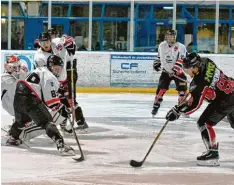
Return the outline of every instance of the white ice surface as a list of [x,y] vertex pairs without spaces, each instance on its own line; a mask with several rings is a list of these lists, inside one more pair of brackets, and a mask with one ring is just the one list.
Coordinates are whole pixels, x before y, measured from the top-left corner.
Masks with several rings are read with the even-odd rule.
[[[86,158],[84,162],[78,163],[74,162],[70,157],[64,157],[60,156],[54,143],[46,136],[42,136],[31,141],[29,149],[3,146],[1,148],[2,171],[1,178],[2,183],[11,184],[18,184],[15,182],[31,182],[31,185],[49,180],[50,185],[70,184],[74,185],[79,184],[185,184],[200,184],[200,182],[190,182],[190,178],[194,180],[199,180],[199,174],[210,174],[223,177],[224,182],[226,176],[233,179],[224,184],[234,184],[234,131],[229,124],[223,121],[216,126],[217,139],[220,143],[220,167],[198,167],[196,164],[196,157],[206,150],[196,125],[196,121],[206,105],[205,104],[195,113],[189,118],[182,117],[177,121],[169,123],[159,140],[148,157],[146,162],[141,169],[135,169],[129,166],[129,160],[142,160],[158,132],[165,122],[164,118],[168,110],[176,104],[177,100],[176,96],[165,96],[163,103],[155,119],[151,118],[152,103],[154,99],[154,95],[142,94],[78,94],[78,101],[82,108],[90,128],[87,133],[78,135]],[[1,126],[7,125],[12,123],[12,119],[2,108],[1,115]],[[161,178],[158,182],[154,182],[154,178],[166,175],[165,178],[174,178],[176,174],[180,174],[184,179],[179,179],[169,182],[165,179]],[[65,137],[65,142],[75,148],[79,156],[78,148],[73,137]],[[216,184],[212,181],[208,181],[203,184]],[[71,182],[71,178],[76,180]],[[3,130],[0,134],[4,135]]]

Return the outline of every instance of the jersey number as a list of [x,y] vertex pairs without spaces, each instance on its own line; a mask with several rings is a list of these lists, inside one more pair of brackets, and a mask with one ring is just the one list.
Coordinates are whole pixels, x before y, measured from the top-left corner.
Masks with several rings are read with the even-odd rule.
[[51,93],[51,95],[53,98],[57,96],[55,90],[52,90]]
[[233,90],[234,86],[233,88],[233,85],[230,80],[228,80],[222,73],[218,82],[217,81],[217,86],[220,90],[225,92],[226,94],[230,94]]

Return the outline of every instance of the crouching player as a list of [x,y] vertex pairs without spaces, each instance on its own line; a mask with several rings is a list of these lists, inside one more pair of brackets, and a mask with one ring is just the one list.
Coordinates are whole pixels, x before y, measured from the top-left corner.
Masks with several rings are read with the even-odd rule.
[[22,132],[20,128],[24,127],[26,123],[33,121],[40,129],[44,129],[46,133],[56,144],[59,151],[62,155],[74,155],[74,150],[64,142],[64,140],[53,121],[53,119],[50,113],[57,108],[60,104],[60,100],[57,94],[59,87],[59,83],[55,75],[61,71],[63,62],[64,61],[60,60],[61,64],[60,66],[51,66],[51,71],[44,67],[38,68],[30,73],[25,80],[18,80],[16,85],[13,105],[14,109],[15,121],[12,126],[10,130],[10,137],[7,141],[7,144],[12,145],[17,145],[21,143],[19,137]]

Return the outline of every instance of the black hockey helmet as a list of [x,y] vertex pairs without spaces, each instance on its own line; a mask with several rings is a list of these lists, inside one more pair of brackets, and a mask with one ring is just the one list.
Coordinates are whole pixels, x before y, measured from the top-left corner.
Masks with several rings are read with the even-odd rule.
[[186,56],[187,57],[183,59],[183,63],[182,63],[184,68],[188,68],[187,69],[192,67],[196,65],[199,65],[201,61],[201,57],[196,53],[194,52],[189,54]]
[[56,28],[49,28],[47,31],[47,32],[50,36],[51,38],[55,38],[59,36],[59,33]]
[[[57,77],[59,77],[60,74],[63,66],[64,64],[64,63],[60,57],[56,55],[50,55],[47,60],[47,68]],[[54,68],[56,67],[53,66],[59,66],[61,67],[60,70]]]
[[46,32],[42,32],[41,34],[40,32],[39,39],[40,42],[46,41],[49,41],[51,39],[50,35]]
[[177,31],[172,29],[170,31],[169,29],[166,33],[166,35],[171,35],[176,37],[177,35]]

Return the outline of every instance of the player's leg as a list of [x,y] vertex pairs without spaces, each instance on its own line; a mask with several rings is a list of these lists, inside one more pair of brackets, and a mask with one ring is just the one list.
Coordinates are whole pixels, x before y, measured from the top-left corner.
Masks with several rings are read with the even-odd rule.
[[232,112],[229,114],[228,114],[227,118],[229,122],[231,127],[234,129],[234,111]]
[[23,82],[18,82],[16,89],[16,92],[14,100],[14,107],[16,111],[21,112],[18,110],[20,110],[25,114],[29,116],[35,123],[36,124],[44,129],[45,129],[47,135],[57,144],[57,148],[60,152],[61,153],[65,155],[72,155],[74,154],[74,150],[69,146],[65,144],[63,138],[59,132],[55,124],[52,123],[53,119],[47,108],[42,102],[41,100],[31,93],[31,91],[26,84],[22,81]]
[[[70,101],[72,98],[72,94],[73,92],[74,97],[73,102],[75,110],[75,117],[78,128],[79,129],[87,129],[88,127],[88,125],[85,120],[82,109],[78,104],[76,100],[76,83],[78,79],[78,75],[76,65],[77,67],[77,61],[75,58],[73,61],[73,84],[72,85],[71,77],[71,71],[69,69],[71,68],[71,64],[69,61],[67,64],[67,70],[68,68],[67,75],[68,83],[69,97]],[[71,84],[74,88],[72,93],[72,90]]]
[[213,126],[215,126],[220,120],[215,121],[215,120],[212,121],[207,118],[216,117],[220,119],[222,119],[223,118],[219,118],[221,114],[217,114],[214,110],[215,108],[214,104],[209,104],[200,117],[197,123],[197,125],[200,131],[202,139],[204,143],[207,150],[207,151],[202,154],[202,155],[197,157],[197,163],[198,165],[211,166],[217,166],[219,165],[219,161],[218,143],[216,143],[216,134],[214,129]]
[[233,109],[234,109],[233,102],[228,100],[223,100],[225,101],[217,102],[209,104],[200,117],[197,123],[199,129],[201,133],[202,139],[207,149],[207,152],[202,155],[197,157],[197,163],[200,165],[210,165],[215,166],[219,165],[218,158],[219,160],[218,144],[216,141],[216,135],[215,131],[213,127],[219,122],[226,116],[230,114]]
[[30,122],[31,120],[31,118],[25,114],[22,113],[17,111],[16,109],[15,111],[15,120],[10,129],[9,132],[10,137],[6,142],[7,145],[18,145],[22,144],[22,138],[20,137],[22,133],[22,129],[23,131],[25,127],[25,125],[26,122]]
[[60,110],[59,113],[60,113],[60,117],[56,120],[56,123],[59,123],[61,130],[65,136],[67,133],[69,136],[72,132],[72,130],[69,123],[67,126],[68,115],[69,116],[67,111],[66,110],[64,105]]
[[153,106],[153,109],[151,113],[154,117],[157,113],[163,100],[163,97],[165,93],[168,89],[172,78],[170,77],[168,73],[162,71],[161,75],[159,79],[158,87],[157,88],[156,95]]
[[87,124],[83,115],[83,112],[80,106],[77,104],[75,107],[76,122],[78,127],[76,128],[79,129],[85,129],[89,128],[88,124]]

